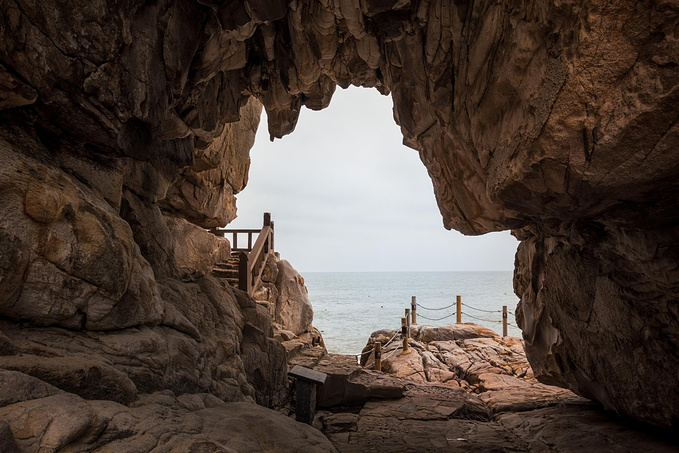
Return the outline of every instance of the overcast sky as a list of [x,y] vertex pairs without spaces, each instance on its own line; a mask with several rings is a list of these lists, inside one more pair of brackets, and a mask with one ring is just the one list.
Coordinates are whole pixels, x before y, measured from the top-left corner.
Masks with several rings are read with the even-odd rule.
[[271,212],[275,225],[275,247],[299,272],[372,271],[467,271],[512,270],[517,242],[508,232],[494,233],[473,237],[445,230],[436,203],[431,182],[417,152],[402,145],[402,136],[393,119],[391,98],[379,94],[375,89],[351,88],[344,90],[338,88],[329,107],[319,113],[303,108],[296,130],[292,134],[274,142],[269,141],[264,112],[252,154],[248,186],[237,196],[238,216],[227,228],[261,228],[263,211]]

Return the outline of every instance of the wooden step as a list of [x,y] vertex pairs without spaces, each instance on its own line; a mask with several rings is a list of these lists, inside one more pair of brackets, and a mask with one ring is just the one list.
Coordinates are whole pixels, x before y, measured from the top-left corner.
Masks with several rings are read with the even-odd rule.
[[212,273],[213,276],[221,278],[228,278],[226,279],[232,278],[238,280],[239,274],[238,270],[236,269],[229,269],[213,268]]
[[226,270],[238,270],[238,264],[236,263],[235,265],[231,263],[225,262],[219,262],[221,263],[216,263],[213,268],[215,269]]

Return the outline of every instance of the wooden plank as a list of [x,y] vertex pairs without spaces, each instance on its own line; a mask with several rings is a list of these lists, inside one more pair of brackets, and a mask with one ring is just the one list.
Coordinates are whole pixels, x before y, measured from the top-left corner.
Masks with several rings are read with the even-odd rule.
[[296,365],[289,371],[288,375],[304,381],[320,385],[324,384],[327,378],[327,374],[311,369],[297,365]]
[[239,289],[249,294],[251,289],[251,281],[249,269],[249,265],[248,261],[249,257],[247,252],[240,252],[239,257]]
[[258,237],[253,246],[250,258],[250,270],[252,273],[255,269],[254,268],[258,260],[257,259],[262,252],[264,248],[264,243],[270,233],[270,227],[266,226],[267,227],[262,228],[261,232]]

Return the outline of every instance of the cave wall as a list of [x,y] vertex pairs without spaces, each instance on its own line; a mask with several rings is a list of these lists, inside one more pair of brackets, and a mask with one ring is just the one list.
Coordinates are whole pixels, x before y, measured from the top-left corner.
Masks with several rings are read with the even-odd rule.
[[[510,228],[521,241],[516,261],[515,290],[521,299],[516,319],[524,331],[528,355],[539,379],[574,389],[622,413],[660,424],[677,423],[677,375],[677,195],[679,115],[679,1],[668,1],[369,0],[101,1],[60,0],[47,4],[13,0],[0,0],[0,113],[5,141],[20,137],[2,149],[49,179],[48,188],[61,184],[48,203],[38,203],[35,220],[13,197],[30,181],[8,174],[3,197],[11,213],[4,221],[4,239],[18,263],[40,254],[33,231],[45,216],[61,210],[60,197],[79,191],[75,220],[59,221],[62,237],[80,217],[124,231],[118,240],[95,246],[115,248],[123,263],[146,269],[148,285],[110,286],[109,301],[124,289],[129,324],[158,324],[166,297],[152,286],[153,280],[188,278],[171,257],[172,236],[164,215],[205,227],[225,224],[235,216],[234,196],[247,182],[247,150],[251,146],[260,102],[266,110],[272,139],[293,132],[301,108],[327,108],[336,86],[360,85],[391,93],[405,143],[417,150],[432,179],[444,225],[470,235]],[[71,328],[84,317],[67,303],[54,318]],[[3,281],[13,282],[6,299],[11,300],[28,277],[11,267]],[[11,301],[5,315],[44,324],[45,311],[18,315]],[[58,288],[60,271],[81,278],[76,270],[44,271],[52,278],[43,289]],[[66,257],[82,256],[81,241],[78,237]],[[101,254],[95,255],[89,267],[105,269]],[[96,310],[105,321],[108,308]]]

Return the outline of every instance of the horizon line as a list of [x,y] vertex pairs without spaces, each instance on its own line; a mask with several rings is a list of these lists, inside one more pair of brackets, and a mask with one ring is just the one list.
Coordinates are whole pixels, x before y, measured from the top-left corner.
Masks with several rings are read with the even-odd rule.
[[513,272],[515,269],[511,269],[507,270],[343,270],[321,271],[298,270],[299,274],[310,273],[426,273],[449,272],[461,273],[482,272]]

